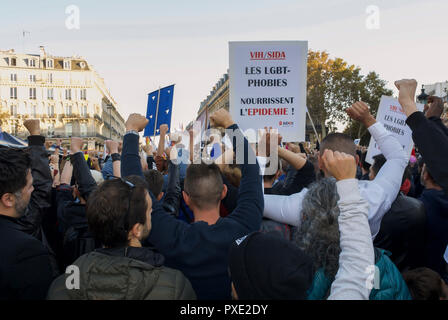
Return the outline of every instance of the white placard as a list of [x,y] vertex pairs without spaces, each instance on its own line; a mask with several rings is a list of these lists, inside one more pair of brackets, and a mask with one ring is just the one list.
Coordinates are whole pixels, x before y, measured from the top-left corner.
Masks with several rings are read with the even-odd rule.
[[296,142],[305,140],[306,106],[306,86],[308,41],[258,41],[256,42],[229,42],[230,113],[235,121],[243,131],[252,129],[256,132],[266,126],[279,130],[284,142]]
[[[409,157],[412,151],[414,144],[412,138],[412,130],[407,126],[406,121],[407,117],[397,99],[391,98],[393,97],[382,96],[379,107],[376,119],[377,121],[382,123],[387,131],[391,132],[398,140]],[[372,136],[371,137],[366,158],[366,162],[373,164],[373,157],[381,153],[381,152]],[[417,104],[417,109],[423,112],[424,104]]]

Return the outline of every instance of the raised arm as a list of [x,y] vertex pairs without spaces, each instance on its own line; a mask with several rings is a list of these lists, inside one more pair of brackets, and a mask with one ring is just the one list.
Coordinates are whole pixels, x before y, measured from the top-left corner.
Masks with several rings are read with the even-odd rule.
[[73,168],[73,174],[78,185],[79,192],[84,199],[87,200],[90,194],[97,186],[95,181],[85,160],[83,152],[81,150],[83,143],[83,139],[76,137],[71,137],[71,148],[72,154],[70,158]]
[[118,146],[119,146],[118,142],[110,140],[107,140],[106,143],[107,148],[109,151],[111,155],[112,164],[113,168],[113,175],[116,177],[121,177],[121,156],[118,150]]
[[29,147],[29,151],[31,159],[31,171],[33,178],[33,183],[34,191],[32,192],[30,201],[26,213],[22,220],[32,224],[33,231],[31,233],[39,237],[42,218],[45,210],[51,207],[51,193],[53,182],[51,173],[49,168],[47,152],[44,145],[45,143],[45,137],[41,135],[40,128],[40,124],[39,120],[25,120],[24,125],[30,133],[28,139]]
[[448,156],[448,138],[444,131],[443,132],[437,123],[426,118],[422,112],[418,111],[414,100],[417,83],[414,79],[410,80],[405,79],[394,82],[399,91],[399,101],[405,112],[408,117],[406,121],[412,131],[413,140],[418,148],[435,181],[442,187],[446,194],[448,194],[448,167],[446,163]]
[[181,198],[181,191],[179,173],[179,166],[177,163],[177,149],[174,145],[168,152],[170,158],[168,164],[168,182],[166,191],[165,196],[163,202],[163,207],[167,213],[174,214],[172,215],[178,216]]
[[375,261],[373,244],[371,238],[370,228],[367,217],[368,215],[368,202],[362,198],[359,192],[358,181],[355,177],[356,175],[356,163],[353,156],[342,153],[332,151],[327,149],[323,155],[322,160],[327,170],[337,181],[336,186],[340,198],[338,202],[340,213],[338,220],[340,233],[340,242],[341,252],[339,256],[339,268],[334,281],[331,286],[329,300],[368,300],[370,295],[371,287],[368,280],[370,275],[370,269],[374,270],[373,266]]
[[[259,230],[262,218],[262,214],[264,205],[263,197],[262,182],[260,174],[260,168],[255,155],[247,140],[233,120],[228,112],[224,109],[220,109],[210,116],[211,125],[215,127],[225,127],[228,134],[231,129],[233,150],[236,155],[237,163],[241,163],[240,165],[242,174],[242,178],[240,184],[236,209],[226,218],[234,219],[247,228],[249,232]],[[241,143],[243,145],[237,145]]]
[[55,151],[53,155],[51,155],[50,160],[50,165],[53,169],[53,174],[52,172],[53,178],[53,183],[52,187],[54,188],[60,185],[60,180],[61,174],[59,164],[59,150],[57,149],[55,149]]
[[403,148],[399,142],[391,133],[387,131],[381,123],[377,122],[370,113],[369,108],[364,102],[356,102],[353,106],[347,109],[349,116],[355,120],[359,121],[367,127],[371,135],[374,139],[382,153],[387,160],[372,182],[366,184],[367,192],[379,194],[381,201],[374,202],[370,199],[376,199],[376,197],[369,197],[369,220],[372,236],[375,237],[380,228],[382,216],[390,209],[393,202],[396,198],[400,189],[404,171],[409,161],[409,156],[404,152]]
[[131,175],[135,175],[139,176],[143,178],[143,175],[139,150],[139,132],[143,131],[149,121],[144,116],[137,114],[131,114],[126,122],[126,133],[124,137],[123,143],[121,171],[121,176],[126,177]]

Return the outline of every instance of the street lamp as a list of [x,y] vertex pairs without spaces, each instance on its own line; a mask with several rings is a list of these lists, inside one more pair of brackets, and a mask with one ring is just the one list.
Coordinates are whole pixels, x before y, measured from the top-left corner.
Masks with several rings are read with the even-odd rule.
[[108,104],[107,106],[109,111],[110,119],[109,124],[110,136],[110,140],[112,139],[111,135],[112,135],[111,118],[111,116],[112,104]]
[[422,85],[421,94],[418,96],[417,97],[418,102],[425,104],[427,104],[427,102],[429,95],[425,93],[424,85]]

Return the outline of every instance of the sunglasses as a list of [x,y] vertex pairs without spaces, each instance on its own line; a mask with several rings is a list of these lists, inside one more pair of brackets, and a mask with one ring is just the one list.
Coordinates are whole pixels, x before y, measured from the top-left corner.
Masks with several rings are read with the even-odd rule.
[[131,201],[134,189],[136,188],[134,184],[120,177],[118,177],[111,175],[107,175],[107,180],[117,181],[118,180],[125,184],[129,187],[129,191],[128,206],[126,211],[122,218],[124,220],[122,224],[124,227],[124,231],[127,232],[129,231],[129,213],[131,210]]

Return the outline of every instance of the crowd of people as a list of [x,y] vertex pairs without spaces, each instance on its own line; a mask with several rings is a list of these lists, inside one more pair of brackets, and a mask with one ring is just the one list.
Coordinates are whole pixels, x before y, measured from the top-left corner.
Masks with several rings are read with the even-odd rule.
[[221,154],[213,161],[196,161],[201,154],[192,131],[188,147],[175,137],[166,149],[167,125],[161,125],[158,149],[150,145],[140,145],[140,134],[149,122],[143,115],[133,114],[129,116],[123,141],[106,141],[107,159],[100,159],[93,153],[85,157],[82,138],[72,137],[68,152],[58,142],[54,152],[49,152],[38,120],[26,120],[23,125],[29,130],[28,149],[0,148],[0,299],[48,299],[52,300],[113,299],[227,300],[232,299],[343,300],[433,300],[448,299],[448,165],[448,128],[442,123],[443,101],[437,97],[431,97],[423,112],[418,111],[414,101],[417,81],[404,79],[395,83],[399,91],[399,101],[407,117],[406,122],[412,130],[415,153],[408,155],[395,137],[377,122],[364,102],[355,102],[347,111],[349,116],[366,127],[382,152],[371,163],[366,162],[366,149],[356,145],[351,137],[341,133],[330,133],[314,151],[299,143],[284,143],[276,131],[266,128],[257,145],[250,144],[228,112],[222,108],[210,116],[211,127],[231,130],[230,145],[219,142]]

